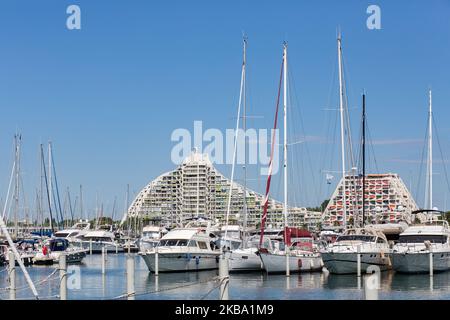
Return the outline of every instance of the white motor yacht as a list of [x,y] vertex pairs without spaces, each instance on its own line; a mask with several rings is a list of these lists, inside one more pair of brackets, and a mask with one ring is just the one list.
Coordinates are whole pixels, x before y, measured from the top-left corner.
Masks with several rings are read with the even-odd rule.
[[79,243],[82,248],[90,250],[92,249],[92,253],[101,253],[103,246],[107,252],[124,252],[123,248],[120,244],[115,241],[115,236],[112,232],[103,230],[96,230],[94,231],[90,231],[83,235]]
[[138,244],[139,250],[140,251],[144,252],[153,248],[157,245],[162,236],[168,232],[164,227],[154,226],[145,226],[142,231]]
[[59,259],[62,254],[66,255],[66,263],[80,263],[86,255],[89,250],[77,247],[73,245],[65,238],[51,238],[53,239],[46,240],[40,251],[36,253],[33,259],[33,264],[43,264],[47,265],[59,262]]
[[172,272],[195,271],[217,269],[218,267],[219,257],[221,253],[219,250],[213,250],[211,245],[213,242],[209,231],[201,228],[176,228],[165,235],[161,238],[157,246],[144,252],[138,252],[143,258],[150,272],[155,272],[155,254],[158,253],[158,268],[159,272]]
[[390,254],[390,247],[385,235],[380,231],[374,228],[368,226],[364,228],[355,228],[347,229],[343,235],[339,236],[335,242],[329,245],[326,249],[321,251],[323,263],[330,273],[337,274],[348,274],[357,273],[357,254],[359,246],[361,261],[361,269],[363,273],[371,264],[379,267],[381,271],[387,270],[391,267]]
[[394,245],[392,252],[392,263],[395,271],[403,273],[428,273],[430,270],[430,253],[432,257],[433,272],[442,272],[450,269],[450,229],[447,221],[430,219],[429,221],[419,225],[415,225],[410,227],[400,234],[399,242]]
[[241,247],[242,243],[241,236],[241,227],[238,225],[225,225],[220,228],[220,230],[218,236],[219,236],[218,245],[220,248],[223,248],[227,250],[235,250]]

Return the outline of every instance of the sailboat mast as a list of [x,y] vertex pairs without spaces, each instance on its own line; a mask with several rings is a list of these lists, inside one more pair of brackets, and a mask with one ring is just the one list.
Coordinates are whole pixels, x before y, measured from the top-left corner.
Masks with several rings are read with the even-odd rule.
[[82,185],[80,185],[80,219],[83,220],[83,198],[82,189]]
[[284,43],[283,49],[284,67],[284,76],[283,83],[284,81],[283,90],[283,99],[284,121],[284,140],[283,144],[284,154],[283,158],[284,178],[284,204],[283,208],[285,221],[285,227],[288,228],[288,207],[287,203],[288,199],[287,194],[287,140],[287,43]]
[[366,130],[365,126],[366,122],[366,112],[365,97],[365,93],[363,93],[362,117],[362,170],[363,168],[362,175],[363,173],[362,182],[362,227],[364,227],[365,223],[365,191],[366,169],[365,158],[366,156],[366,148],[365,144],[366,140],[365,134],[366,134],[365,130]]
[[19,202],[19,193],[20,187],[19,189],[20,175],[20,144],[21,136],[17,134],[15,136],[15,193],[14,197],[15,201],[14,220],[14,237],[17,238],[18,234],[18,222]]
[[432,92],[430,88],[429,93],[429,131],[428,152],[429,174],[429,196],[428,194],[429,202],[429,209],[433,209],[433,165],[432,161],[433,157],[432,152]]
[[283,91],[284,129],[284,140],[283,144],[284,154],[283,160],[284,174],[284,204],[283,208],[285,221],[285,226],[284,230],[285,238],[285,244],[286,266],[286,276],[290,276],[289,255],[289,248],[290,242],[288,238],[288,207],[287,200],[288,202],[287,191],[287,137],[287,43],[285,42],[283,46],[283,60],[284,68]]
[[344,132],[344,95],[342,69],[342,55],[341,38],[341,34],[339,33],[337,41],[338,49],[338,54],[339,76],[339,103],[340,109],[341,143],[341,154],[342,176],[342,183],[343,205],[343,225],[345,229],[347,224],[346,196],[346,192],[345,169],[345,152],[344,139],[345,141]]
[[51,208],[53,203],[52,176],[52,170],[51,166],[52,158],[51,143],[49,140],[48,145],[48,183],[49,197],[50,201],[49,205]]
[[246,134],[246,53],[247,39],[248,38],[244,37],[243,42],[243,99],[243,120],[244,142],[244,159],[243,172],[244,176],[243,191],[243,225],[242,242],[242,246],[245,250],[246,246],[246,242],[247,216],[247,205],[246,201],[247,185],[247,170],[246,166],[247,154]]

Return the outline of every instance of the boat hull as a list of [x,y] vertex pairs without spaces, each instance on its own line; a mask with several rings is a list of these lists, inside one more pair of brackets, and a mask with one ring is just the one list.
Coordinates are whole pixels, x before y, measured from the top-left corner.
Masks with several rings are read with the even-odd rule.
[[[335,274],[353,274],[357,273],[357,253],[349,252],[351,253],[334,252],[336,253],[324,252],[322,254],[322,258],[324,265],[329,272]],[[380,268],[380,271],[384,271],[390,269],[390,259],[388,254],[382,254],[378,252],[366,252],[361,254],[361,272],[365,272],[369,267],[374,265]]]
[[[290,273],[311,272],[318,272],[322,270],[323,266],[322,260],[320,255],[314,254],[302,256],[303,255],[289,255],[289,265]],[[259,252],[260,258],[262,260],[264,268],[267,273],[286,273],[286,255],[282,254],[276,254],[261,252]]]
[[[393,269],[397,272],[402,273],[429,273],[430,269],[430,259],[429,252],[425,252],[421,253],[393,253],[392,256]],[[450,270],[450,252],[433,253],[433,272],[442,272]]]
[[[94,254],[98,254],[102,253],[102,248],[104,247],[107,253],[109,253],[124,252],[124,248],[119,245],[107,242],[92,242],[92,253]],[[88,250],[89,253],[91,244],[87,241],[83,241],[82,243],[81,241],[81,248]]]
[[[218,264],[220,253],[158,253],[158,271],[163,273],[175,272],[198,271],[218,269]],[[141,253],[141,254],[150,272],[155,272],[155,253],[153,252]]]
[[257,253],[257,248],[253,249],[240,249],[230,252],[228,260],[229,264],[229,273],[238,272],[259,272],[264,270],[263,265],[261,259]]

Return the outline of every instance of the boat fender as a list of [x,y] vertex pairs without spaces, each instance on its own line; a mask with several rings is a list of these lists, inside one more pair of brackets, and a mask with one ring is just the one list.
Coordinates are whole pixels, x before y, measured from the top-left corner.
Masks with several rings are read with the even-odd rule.
[[186,258],[189,262],[191,259],[192,258],[190,253],[189,252],[186,256]]
[[300,259],[298,259],[298,269],[300,270],[302,267],[302,260]]
[[216,263],[219,263],[219,258],[220,260],[219,256],[216,256]]
[[48,251],[47,246],[44,245],[42,249],[42,252],[44,256],[47,256]]
[[196,265],[200,265],[199,264],[200,257],[198,256],[195,257],[196,261]]

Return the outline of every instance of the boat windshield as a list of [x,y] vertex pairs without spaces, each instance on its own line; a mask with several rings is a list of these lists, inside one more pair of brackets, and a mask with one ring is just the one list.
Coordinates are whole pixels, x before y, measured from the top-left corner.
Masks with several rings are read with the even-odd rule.
[[426,235],[420,234],[422,235],[400,235],[399,240],[400,243],[422,243],[425,241],[429,241],[433,243],[446,243],[447,241],[447,236],[443,235]]
[[343,236],[339,236],[336,241],[338,242],[343,241],[358,241],[369,242],[373,242],[375,241],[375,237],[374,236],[366,235],[341,235]]
[[155,231],[146,231],[148,232],[143,232],[143,237],[154,239],[156,239],[160,237],[159,232]]
[[162,240],[159,242],[159,246],[187,246],[188,242],[188,240],[184,239],[179,240],[177,239],[171,239],[167,240]]

